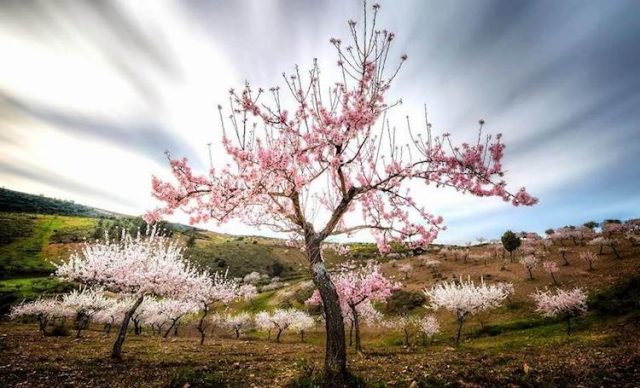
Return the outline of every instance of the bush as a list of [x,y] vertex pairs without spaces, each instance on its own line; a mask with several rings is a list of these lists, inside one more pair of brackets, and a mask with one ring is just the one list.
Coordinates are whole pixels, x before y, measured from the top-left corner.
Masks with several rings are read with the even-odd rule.
[[593,296],[588,303],[590,309],[601,315],[609,315],[618,316],[640,310],[640,276],[634,276],[604,291]]
[[275,261],[272,265],[266,267],[272,277],[279,276],[281,275],[285,268],[279,261]]
[[388,298],[384,309],[386,313],[396,315],[405,314],[423,305],[426,300],[425,296],[420,292],[416,292],[400,290],[395,290],[389,298]]

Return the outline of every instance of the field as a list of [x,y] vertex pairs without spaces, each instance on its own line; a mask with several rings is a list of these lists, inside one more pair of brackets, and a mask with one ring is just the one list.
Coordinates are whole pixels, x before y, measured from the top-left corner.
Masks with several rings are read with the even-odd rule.
[[[240,339],[216,338],[201,346],[187,333],[168,339],[143,334],[129,337],[123,362],[113,362],[106,357],[113,339],[94,328],[78,340],[67,337],[41,337],[33,325],[2,324],[0,328],[2,355],[0,377],[7,386],[109,386],[116,387],[137,386],[144,380],[146,386],[250,386],[312,386],[320,370],[323,350],[321,333],[311,333],[303,345],[295,335],[287,336],[282,344],[270,342],[254,333]],[[495,336],[475,332],[476,337],[457,348],[452,348],[447,338],[437,338],[434,343],[423,346],[419,341],[411,347],[387,344],[401,341],[400,335],[379,340],[380,333],[365,332],[365,351],[361,354],[350,353],[350,366],[369,386],[384,387],[431,386],[469,387],[474,386],[634,386],[640,377],[640,344],[636,335],[638,326],[621,329],[620,321],[612,321],[602,326],[583,321],[577,334],[567,338],[562,323],[545,323],[539,326],[511,331]]]
[[[434,313],[441,325],[441,331],[427,342],[413,329],[407,345],[403,330],[364,325],[362,354],[349,347],[349,366],[363,386],[381,387],[478,386],[635,386],[640,377],[640,248],[619,237],[621,259],[605,248],[591,271],[578,255],[584,251],[598,251],[596,247],[564,240],[570,265],[563,265],[559,244],[551,246],[545,256],[559,265],[555,277],[561,288],[581,287],[588,291],[588,313],[573,320],[573,333],[568,337],[564,318],[543,318],[535,309],[530,293],[555,286],[550,275],[537,266],[530,280],[524,267],[516,261],[524,255],[519,249],[503,269],[502,257],[485,244],[469,247],[467,259],[442,253],[443,246],[434,246],[417,257],[405,250],[381,258],[371,244],[353,244],[347,257],[328,250],[325,257],[330,269],[350,259],[361,263],[371,258],[379,261],[383,274],[403,285],[387,302],[374,304],[388,319],[399,314],[414,316]],[[107,358],[116,334],[104,334],[102,326],[94,323],[77,338],[70,334],[71,322],[57,335],[43,336],[31,320],[0,321],[0,377],[6,386],[275,386],[308,387],[320,385],[325,336],[320,324],[306,333],[304,344],[296,333],[286,332],[281,344],[254,328],[244,331],[238,340],[228,328],[214,327],[204,345],[199,345],[194,316],[184,317],[178,335],[162,338],[145,327],[141,334],[130,333],[124,347],[124,359],[118,363]],[[55,263],[106,231],[113,233],[118,226],[131,230],[140,224],[136,219],[71,215],[4,212],[0,214],[0,293],[4,311],[21,300],[62,293],[76,287],[50,276]],[[228,271],[229,276],[240,278],[253,271],[281,279],[277,289],[259,293],[255,298],[216,309],[223,313],[244,311],[252,313],[286,307],[318,312],[305,304],[312,292],[306,263],[300,251],[278,240],[258,237],[224,235],[168,223],[167,232],[184,246],[186,257],[198,266],[215,271]],[[515,292],[501,307],[472,317],[463,325],[461,345],[454,346],[455,318],[449,311],[428,311],[422,290],[442,281],[462,278],[477,281],[513,283]],[[408,273],[400,272],[408,264],[412,267]],[[438,260],[437,265],[426,265],[428,260]]]

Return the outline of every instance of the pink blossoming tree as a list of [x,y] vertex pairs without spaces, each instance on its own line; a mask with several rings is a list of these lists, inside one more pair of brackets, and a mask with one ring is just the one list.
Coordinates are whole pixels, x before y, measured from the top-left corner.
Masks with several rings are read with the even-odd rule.
[[545,316],[552,317],[560,315],[565,315],[567,320],[567,334],[570,335],[571,331],[571,319],[584,313],[587,309],[586,301],[587,297],[586,293],[580,288],[566,291],[558,288],[555,292],[547,291],[538,291],[531,295],[537,305],[537,310]]
[[[412,197],[407,188],[409,182],[421,181],[433,187],[448,187],[480,197],[495,196],[516,205],[534,205],[537,200],[522,189],[514,193],[507,191],[502,162],[504,147],[499,136],[479,136],[476,143],[455,145],[449,135],[435,136],[427,120],[424,133],[413,132],[407,119],[406,136],[400,135],[387,119],[389,110],[400,102],[387,102],[385,97],[407,56],[403,54],[398,65],[392,64],[391,48],[395,34],[375,27],[379,7],[376,3],[371,10],[365,9],[361,30],[354,21],[348,21],[354,43],[346,46],[338,39],[330,39],[337,51],[340,79],[328,84],[322,82],[316,61],[307,74],[296,68],[292,75],[284,77],[288,99],[277,86],[268,90],[255,89],[248,85],[239,90],[231,89],[228,109],[220,108],[223,148],[230,159],[229,163],[201,174],[194,172],[186,159],[169,159],[174,183],[153,177],[153,193],[165,206],[148,213],[148,219],[156,219],[179,210],[188,213],[193,224],[213,220],[222,223],[234,218],[251,225],[270,227],[276,231],[293,234],[300,242],[308,260],[313,280],[323,300],[327,335],[325,361],[325,377],[339,385],[348,375],[343,320],[338,295],[323,261],[322,246],[330,236],[349,234],[362,230],[370,230],[381,252],[388,253],[392,242],[400,242],[415,248],[424,247],[432,241],[442,227],[442,218],[431,214]],[[313,216],[321,207],[325,215]],[[399,144],[403,137],[411,140],[406,144]]]
[[[360,311],[359,306],[366,302],[379,301],[385,301],[391,294],[394,289],[398,289],[400,285],[393,282],[386,277],[380,271],[379,266],[370,264],[362,268],[349,271],[340,272],[334,275],[333,279],[343,311],[343,315],[349,314],[353,320],[353,324],[355,331],[355,350],[359,352],[362,350],[361,346],[360,329]],[[310,304],[319,304],[323,302],[320,291],[317,289],[307,302]]]

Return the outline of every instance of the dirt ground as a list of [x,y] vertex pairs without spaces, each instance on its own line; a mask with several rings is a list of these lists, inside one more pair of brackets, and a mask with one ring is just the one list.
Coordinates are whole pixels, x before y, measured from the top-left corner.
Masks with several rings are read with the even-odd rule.
[[[41,336],[34,325],[0,324],[0,387],[54,387],[65,386],[117,387],[206,386],[255,387],[310,386],[313,377],[318,375],[323,355],[320,336],[311,344],[294,343],[294,336],[281,344],[259,340],[213,339],[203,346],[198,346],[196,338],[186,336],[166,339],[145,335],[129,337],[126,342],[123,361],[115,362],[107,358],[113,338],[96,330],[86,332],[82,338]],[[365,354],[349,354],[350,368],[370,386],[383,387],[433,386],[475,387],[494,386],[536,386],[637,387],[640,380],[640,342],[636,335],[605,336],[588,341],[569,338],[545,345],[514,347],[492,347],[491,339],[474,341],[477,346],[464,345],[455,349],[446,344],[413,347],[365,345]]]

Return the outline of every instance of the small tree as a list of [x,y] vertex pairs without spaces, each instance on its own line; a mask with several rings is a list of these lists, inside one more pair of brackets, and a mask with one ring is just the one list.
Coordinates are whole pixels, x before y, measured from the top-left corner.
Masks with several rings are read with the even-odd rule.
[[263,331],[267,332],[269,341],[271,338],[271,331],[274,327],[274,326],[271,320],[271,314],[266,311],[261,311],[254,316],[254,321],[257,329]]
[[545,316],[552,317],[560,315],[565,315],[567,320],[567,334],[570,335],[571,331],[571,319],[582,314],[587,310],[587,306],[586,302],[587,296],[579,287],[569,291],[558,289],[554,292],[548,291],[538,291],[532,295],[537,305],[537,310]]
[[509,230],[502,235],[501,239],[504,249],[509,252],[511,261],[513,262],[513,253],[521,244],[521,239],[516,234]]
[[[622,258],[617,249],[617,242],[615,239],[602,237],[597,237],[589,242],[588,245],[599,246],[599,255],[603,254],[604,247],[609,247],[614,254],[617,259]],[[617,225],[616,223],[612,225]]]
[[11,308],[9,315],[9,319],[16,319],[21,317],[25,317],[34,319],[38,322],[39,330],[43,335],[47,335],[46,329],[48,325],[58,318],[65,318],[72,315],[72,312],[62,305],[59,299],[55,298],[45,299],[40,298],[29,302],[24,302]]
[[245,312],[241,312],[234,315],[228,314],[225,318],[225,322],[228,327],[233,330],[236,339],[239,339],[241,332],[242,332],[252,327],[253,321],[251,314]]
[[[378,301],[384,301],[391,296],[392,291],[399,288],[400,284],[394,283],[381,273],[378,265],[369,264],[361,269],[348,270],[337,273],[334,278],[334,282],[343,311],[343,315],[348,314],[353,320],[353,324],[355,331],[355,345],[356,351],[361,352],[360,323],[359,306],[365,302]],[[322,302],[319,292],[316,290],[307,303],[312,304],[318,304]]]
[[422,335],[423,345],[426,345],[427,339],[432,340],[433,336],[439,332],[440,326],[435,316],[427,315],[422,318],[418,323],[418,329]]
[[69,260],[57,265],[56,275],[65,280],[90,285],[100,285],[111,291],[132,294],[135,299],[123,318],[118,336],[113,346],[111,357],[119,360],[130,320],[146,296],[153,295],[175,297],[181,297],[193,291],[194,281],[199,275],[182,257],[182,250],[177,243],[171,242],[165,237],[158,235],[154,228],[147,237],[139,235],[135,238],[124,232],[120,241],[106,241],[86,246],[79,252],[72,255]]
[[420,320],[417,317],[408,315],[401,315],[382,322],[382,324],[385,328],[396,331],[400,331],[403,335],[403,342],[406,347],[410,346],[410,339],[412,334],[418,329]]
[[435,310],[442,308],[455,313],[458,326],[455,341],[457,346],[459,343],[460,337],[463,324],[469,316],[485,310],[491,309],[499,306],[508,295],[506,288],[501,285],[486,285],[483,280],[479,285],[474,284],[471,280],[464,281],[460,280],[459,282],[445,282],[434,286],[429,290],[425,290],[424,293],[430,301],[430,308]]
[[307,313],[302,311],[296,310],[293,316],[293,323],[291,324],[291,328],[299,333],[300,335],[301,342],[305,342],[304,338],[305,330],[312,328],[315,324],[315,320]]
[[553,281],[554,285],[558,286],[559,285],[555,275],[559,270],[558,266],[555,262],[551,261],[544,261],[543,264],[543,268],[551,277]]
[[538,265],[539,261],[535,256],[531,255],[523,257],[520,261],[520,262],[525,268],[528,272],[530,281],[531,280],[533,280],[533,269]]
[[278,309],[273,312],[270,318],[272,324],[277,331],[276,336],[276,342],[280,344],[281,337],[284,332],[291,327],[295,320],[296,316],[296,309]]
[[404,278],[405,280],[409,278],[409,272],[410,274],[413,270],[411,263],[403,263],[398,266],[398,270],[399,272],[404,274]]
[[559,248],[558,251],[560,254],[562,258],[564,263],[563,265],[568,266],[570,265],[570,263],[567,258],[567,255],[569,251],[567,248],[561,247],[563,248]]
[[583,226],[587,228],[592,230],[599,226],[599,223],[594,221],[590,221],[583,224]]
[[598,256],[596,256],[593,252],[587,251],[585,252],[581,252],[579,255],[580,258],[587,263],[589,271],[593,271],[594,270],[593,263],[597,260]]
[[100,311],[108,308],[113,304],[113,300],[105,297],[103,289],[97,288],[90,288],[84,287],[79,290],[73,290],[63,296],[61,302],[62,308],[69,312],[73,315],[76,332],[76,338],[79,338],[82,330],[88,328],[93,317]]
[[[240,296],[240,289],[238,283],[232,279],[228,279],[226,272],[224,275],[217,273],[212,275],[207,272],[203,272],[194,279],[192,289],[189,295],[190,300],[198,304],[201,314],[198,322],[197,329],[200,335],[200,345],[204,345],[208,324],[212,322],[206,319],[213,306],[217,303],[225,304]],[[246,287],[241,291],[245,294],[249,293],[256,288],[251,285],[242,287]]]

